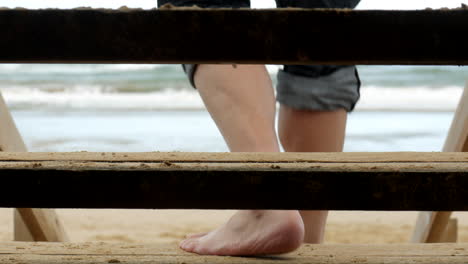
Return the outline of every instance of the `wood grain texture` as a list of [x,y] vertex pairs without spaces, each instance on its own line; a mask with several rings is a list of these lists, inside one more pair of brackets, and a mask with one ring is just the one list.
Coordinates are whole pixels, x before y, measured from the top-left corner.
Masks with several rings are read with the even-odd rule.
[[251,10],[245,9],[229,9],[209,10],[183,8],[167,10],[37,10],[0,10],[1,27],[0,62],[29,63],[205,63],[322,64],[437,64],[468,65],[468,34],[463,34],[468,26],[468,10],[422,10],[402,11],[298,9]]
[[[456,242],[457,232],[456,227],[449,225],[452,212],[448,211],[444,212],[439,212],[432,211],[428,212],[421,212],[418,216],[413,234],[411,240],[413,242],[433,243],[444,242]],[[443,149],[446,152],[468,152],[468,82],[467,82],[452,121]]]
[[[319,163],[321,153],[306,154],[284,153],[274,155],[267,153],[252,153],[243,158],[241,153],[206,154],[203,161],[193,153],[135,153],[54,153],[25,153],[24,158],[14,153],[1,153],[0,170],[3,181],[10,186],[19,186],[35,198],[13,196],[17,189],[11,188],[0,194],[0,207],[78,208],[102,208],[243,209],[319,209],[346,210],[468,210],[468,153],[404,153],[404,158],[398,153],[356,153],[325,153]],[[249,160],[249,155],[256,158],[256,162],[232,161],[231,156],[240,160]],[[61,157],[56,161],[52,160],[54,156]],[[126,159],[135,161],[119,161]]]
[[175,245],[159,244],[144,245],[138,244],[79,243],[1,243],[0,248],[0,262],[8,264],[19,263],[31,264],[44,263],[86,264],[121,263],[156,263],[174,264],[189,263],[222,263],[226,264],[243,263],[329,263],[333,264],[358,263],[376,264],[381,263],[393,264],[418,263],[424,264],[455,263],[465,264],[468,257],[468,244],[427,244],[421,245],[413,244],[373,245],[316,245],[306,244],[298,250],[292,253],[278,256],[250,257],[235,257],[201,256],[184,252]]
[[333,152],[313,153],[302,153],[287,152],[289,153],[253,152],[218,153],[210,152],[100,152],[51,152],[17,153],[0,152],[0,161],[81,161],[85,162],[90,161],[117,162],[164,162],[164,161],[185,163],[187,162],[224,163],[269,163],[273,162],[290,163],[359,163],[417,163],[421,164],[434,162],[439,163],[459,163],[468,162],[468,154],[456,152],[452,153],[430,152],[351,152],[337,153]]

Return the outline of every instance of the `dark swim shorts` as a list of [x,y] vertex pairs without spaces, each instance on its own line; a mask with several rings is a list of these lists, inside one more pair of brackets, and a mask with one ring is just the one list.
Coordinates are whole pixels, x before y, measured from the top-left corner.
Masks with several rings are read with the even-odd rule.
[[[277,93],[277,99],[280,103],[296,109],[323,111],[330,111],[340,109],[344,109],[351,112],[359,99],[360,80],[355,66],[345,65],[284,65],[284,68],[278,72]],[[282,7],[321,8],[353,8],[358,4],[360,0],[276,0],[277,6]],[[191,6],[196,5],[203,8],[231,7],[234,8],[246,8],[250,7],[250,0],[158,0],[158,6],[169,3],[175,6]],[[191,64],[185,64],[183,67],[188,76],[191,83],[195,88],[194,79],[197,65]]]

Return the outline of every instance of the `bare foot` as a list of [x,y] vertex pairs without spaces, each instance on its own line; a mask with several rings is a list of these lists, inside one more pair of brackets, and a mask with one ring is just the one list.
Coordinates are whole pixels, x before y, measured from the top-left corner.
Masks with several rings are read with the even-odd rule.
[[187,239],[192,238],[196,238],[201,237],[209,233],[207,232],[201,232],[203,233],[199,233],[189,234],[184,237]]
[[304,226],[300,214],[296,211],[262,210],[250,210],[246,211],[239,211],[225,224],[219,228],[204,235],[191,237],[181,242],[180,247],[186,251],[204,255],[226,255],[237,256],[276,254],[280,254],[290,252],[298,248],[302,243],[304,236]]

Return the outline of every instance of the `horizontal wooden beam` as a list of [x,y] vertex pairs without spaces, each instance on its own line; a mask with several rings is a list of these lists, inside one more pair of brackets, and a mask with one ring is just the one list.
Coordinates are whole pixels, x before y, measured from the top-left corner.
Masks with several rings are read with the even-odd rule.
[[401,244],[379,245],[318,245],[306,244],[296,251],[286,255],[262,257],[237,257],[203,256],[188,253],[181,250],[174,244],[125,244],[103,243],[0,243],[0,262],[6,264],[29,263],[68,264],[91,264],[126,263],[130,264],[145,263],[161,264],[198,263],[232,264],[237,263],[252,264],[303,263],[332,264],[355,263],[378,264],[382,263],[393,264],[407,264],[411,263],[428,264],[437,264],[441,263],[454,264],[465,264],[468,257],[468,244]]
[[179,9],[129,10],[36,10],[6,9],[0,10],[0,63],[211,63],[311,64],[433,64],[468,65],[468,36],[465,32],[468,27],[468,9],[452,10],[382,11],[370,10],[365,11],[312,9],[282,9],[268,10],[226,9],[210,10],[183,8]]
[[57,208],[121,208],[174,209],[319,209],[346,210],[407,210],[468,211],[468,153],[275,153],[88,153],[0,153],[0,174],[5,188],[0,194],[0,207]]
[[459,163],[468,162],[468,153],[452,152],[347,152],[337,153],[333,152],[315,153],[295,152],[282,153],[260,152],[235,152],[231,153],[207,152],[104,152],[90,152],[83,151],[79,152],[29,152],[25,153],[9,152],[0,152],[0,162],[5,161],[77,161],[90,162],[94,161],[101,162],[162,162],[166,161],[182,163],[271,163],[383,163],[411,163],[420,162],[421,164],[428,163]]

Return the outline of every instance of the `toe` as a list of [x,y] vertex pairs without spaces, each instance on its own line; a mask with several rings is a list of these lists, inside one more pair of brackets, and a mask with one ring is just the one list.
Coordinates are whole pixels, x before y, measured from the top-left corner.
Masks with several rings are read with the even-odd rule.
[[179,245],[180,248],[186,251],[190,252],[194,252],[194,249],[197,243],[197,242],[196,238],[188,238],[190,239],[183,240]]
[[201,232],[203,233],[188,234],[186,237],[187,239],[192,238],[198,238],[206,235],[207,234],[209,233],[207,232]]

